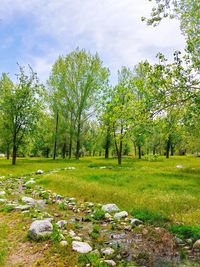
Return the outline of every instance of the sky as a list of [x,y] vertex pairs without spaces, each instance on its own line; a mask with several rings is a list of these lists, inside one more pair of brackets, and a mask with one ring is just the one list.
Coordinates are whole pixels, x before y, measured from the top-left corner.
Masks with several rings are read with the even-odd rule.
[[165,20],[159,26],[154,28],[146,25],[141,19],[142,16],[147,16],[151,13],[152,3],[147,0],[14,0],[1,0],[0,7],[0,73],[4,72],[9,73],[12,78],[18,70],[17,63],[26,67],[29,63],[43,83],[47,80],[50,74],[52,66],[59,55],[66,55],[78,47],[83,48],[93,53],[98,52],[105,66],[109,68],[111,72],[111,82],[116,84],[117,78],[117,71],[122,66],[126,66],[132,69],[135,65],[141,61],[147,60],[152,63],[156,62],[156,54],[160,52],[164,53],[168,58],[172,58],[174,50],[183,50],[185,42],[179,28],[179,22],[175,20]]

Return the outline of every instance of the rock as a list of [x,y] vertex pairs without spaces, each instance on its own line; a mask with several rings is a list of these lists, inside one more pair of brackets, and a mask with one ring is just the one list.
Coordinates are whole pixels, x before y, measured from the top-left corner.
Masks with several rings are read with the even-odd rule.
[[32,185],[36,183],[33,179],[31,179],[25,183],[25,187],[26,186]]
[[137,225],[135,226],[142,224],[143,222],[141,220],[134,218],[133,219],[132,218],[130,222],[132,226],[133,225]]
[[19,210],[24,211],[30,209],[30,205],[20,205],[18,206],[17,207],[16,205],[15,210]]
[[200,251],[200,239],[196,241],[193,245],[193,249],[199,249]]
[[61,220],[57,222],[56,224],[59,228],[63,228],[66,224],[67,226],[67,221],[65,220]]
[[77,168],[73,167],[67,167],[64,169],[69,170],[75,170]]
[[177,164],[176,168],[180,169],[184,167],[182,165],[178,165]]
[[69,236],[72,237],[76,236],[75,232],[72,230],[69,231]]
[[114,217],[115,219],[119,220],[128,216],[128,212],[124,211],[122,211],[120,212],[115,214]]
[[49,220],[45,219],[46,220],[37,220],[32,223],[29,229],[29,233],[28,234],[30,238],[34,240],[38,240],[42,238],[48,237],[52,232],[53,231],[53,227]]
[[37,175],[42,174],[45,172],[42,170],[37,170],[36,173]]
[[45,206],[45,200],[36,200],[30,197],[22,197],[22,202],[27,203],[32,206],[38,206],[42,208]]
[[104,262],[110,266],[116,266],[116,263],[112,260],[104,260]]
[[76,200],[74,197],[72,197],[68,199],[68,201],[73,202]]
[[30,205],[34,205],[35,201],[33,198],[29,197],[22,197],[22,202],[30,204]]
[[78,252],[81,253],[88,253],[92,251],[92,247],[87,243],[85,242],[73,241],[72,244],[72,248],[73,250]]
[[60,243],[60,246],[64,247],[68,246],[68,242],[66,240],[62,240]]
[[1,191],[0,193],[0,197],[5,195],[7,193],[5,191]]
[[112,217],[109,213],[105,213],[105,216],[104,214],[105,219],[112,219]]
[[115,212],[119,211],[119,208],[115,205],[117,204],[107,204],[102,206],[102,210],[105,212]]
[[113,249],[109,247],[105,248],[103,248],[101,249],[101,253],[105,255],[111,255],[115,252],[114,249]]
[[4,203],[8,200],[2,198],[1,200],[0,198],[0,203]]

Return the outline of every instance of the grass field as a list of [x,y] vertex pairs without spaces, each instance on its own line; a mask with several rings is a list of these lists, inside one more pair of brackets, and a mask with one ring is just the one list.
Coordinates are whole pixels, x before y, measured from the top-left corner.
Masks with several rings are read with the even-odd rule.
[[[200,225],[200,158],[189,156],[175,156],[168,159],[161,157],[155,161],[147,160],[139,160],[128,158],[124,159],[122,167],[118,167],[115,159],[106,160],[102,158],[83,158],[78,161],[74,160],[63,160],[59,159],[55,161],[48,159],[19,159],[16,166],[12,166],[5,160],[0,160],[0,175],[23,175],[33,172],[38,169],[49,170],[71,166],[75,167],[75,170],[62,170],[55,173],[45,174],[37,178],[37,182],[46,188],[54,191],[60,194],[76,197],[87,201],[91,201],[103,203],[109,203],[113,202],[137,216],[150,218],[152,221],[170,219],[173,223],[180,222],[189,225]],[[183,165],[181,169],[176,168],[177,165]]]

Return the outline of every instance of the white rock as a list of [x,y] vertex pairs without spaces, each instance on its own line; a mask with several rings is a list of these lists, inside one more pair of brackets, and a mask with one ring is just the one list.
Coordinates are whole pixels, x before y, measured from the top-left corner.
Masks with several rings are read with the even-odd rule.
[[31,205],[34,205],[35,204],[35,200],[33,198],[29,197],[22,197],[22,202],[27,203]]
[[71,203],[72,202],[76,200],[74,197],[72,197],[68,199]]
[[116,263],[112,260],[104,260],[104,262],[110,266],[116,266]]
[[67,167],[64,169],[69,170],[75,170],[77,168],[73,167]]
[[77,236],[74,236],[72,239],[76,241],[82,241],[81,237]]
[[38,170],[37,169],[36,174],[43,174],[45,172],[42,170]]
[[65,220],[61,220],[56,223],[56,224],[59,228],[63,228],[63,226],[67,225],[67,221]]
[[135,218],[131,219],[130,223],[133,225],[138,225],[144,223],[142,221]]
[[32,179],[31,179],[25,183],[26,187],[28,185],[30,185],[37,183]]
[[116,204],[107,204],[102,206],[102,210],[105,212],[116,212],[120,210],[117,206]]
[[29,205],[18,205],[20,206],[16,206],[15,209],[16,210],[20,210],[25,211],[31,208],[30,207]]
[[180,169],[184,167],[182,165],[178,165],[177,164],[176,168]]
[[1,200],[0,198],[0,203],[4,203],[8,200],[2,198]]
[[102,254],[107,255],[111,255],[115,252],[114,249],[113,249],[109,247],[105,248],[102,248],[101,250]]
[[124,211],[122,211],[118,213],[115,213],[114,217],[115,219],[119,220],[128,216],[128,212]]
[[80,253],[85,253],[83,254],[88,253],[91,251],[92,251],[92,247],[87,243],[85,242],[73,241],[72,243],[72,247],[74,251],[76,251]]
[[38,207],[43,208],[45,205],[45,200],[36,200],[30,197],[22,197],[22,202],[26,203],[32,206],[40,206]]
[[53,230],[53,227],[49,220],[45,219],[47,220],[37,220],[32,223],[29,229],[29,236],[34,240],[39,240],[39,239],[47,236],[51,234]]
[[75,232],[72,230],[69,231],[69,236],[72,237],[76,236]]
[[61,246],[64,247],[68,246],[68,242],[66,240],[62,240],[60,243]]

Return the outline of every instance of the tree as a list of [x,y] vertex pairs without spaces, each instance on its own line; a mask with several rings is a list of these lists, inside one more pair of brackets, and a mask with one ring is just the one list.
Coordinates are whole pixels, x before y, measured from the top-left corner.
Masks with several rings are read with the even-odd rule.
[[[94,115],[95,105],[99,96],[101,89],[107,81],[109,72],[106,68],[104,68],[98,54],[93,55],[86,52],[83,48],[83,50],[76,49],[78,50],[72,52],[65,57],[63,56],[61,57],[55,62],[50,79],[50,83],[59,90],[61,91],[62,98],[61,102],[65,102],[67,109],[68,107],[70,122],[70,140],[72,139],[73,129],[75,127],[76,145],[76,159],[79,159],[80,154],[81,140],[81,134],[85,121],[87,121],[90,116]],[[71,146],[71,140],[70,143]]]
[[190,54],[195,66],[199,69],[200,63],[200,29],[199,25],[200,17],[200,4],[199,0],[158,0],[160,1],[155,0],[157,4],[152,8],[151,17],[147,19],[143,17],[142,20],[148,21],[146,24],[156,26],[165,18],[175,18],[180,20],[180,28],[183,34],[186,38],[187,45],[186,50]]
[[26,75],[23,67],[19,67],[19,73],[17,76],[17,83],[15,84],[11,81],[7,74],[3,74],[1,80],[1,93],[2,97],[1,104],[1,109],[2,119],[4,127],[8,132],[11,137],[12,151],[12,164],[15,165],[18,150],[21,144],[22,145],[26,138],[32,134],[36,127],[42,106],[43,87],[40,85],[36,75],[29,66],[29,73],[30,74]]

